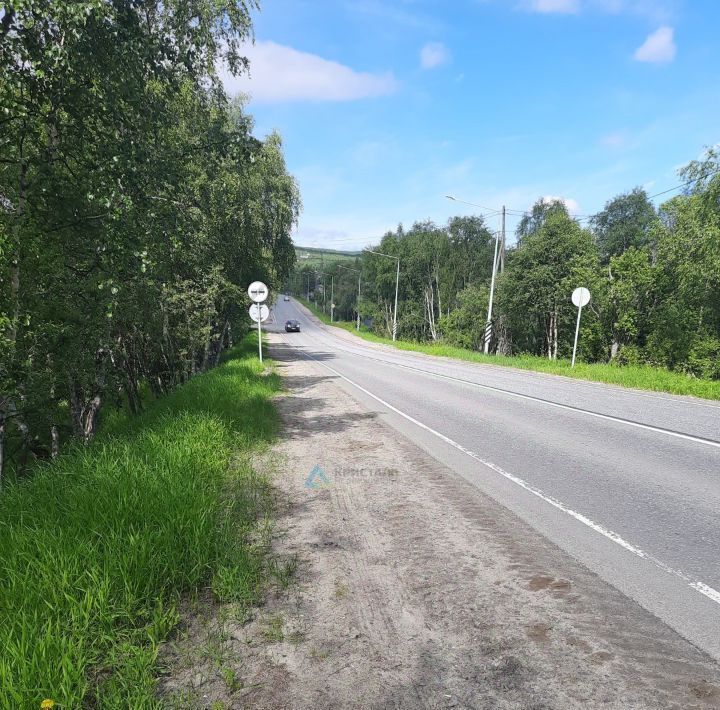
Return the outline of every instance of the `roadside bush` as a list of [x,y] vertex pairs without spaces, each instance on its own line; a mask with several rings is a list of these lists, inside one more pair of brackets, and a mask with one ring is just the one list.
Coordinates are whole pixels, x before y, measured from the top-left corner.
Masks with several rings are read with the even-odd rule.
[[645,359],[641,350],[639,347],[633,344],[626,344],[620,348],[613,363],[622,366],[638,366],[645,363]]
[[720,339],[711,337],[698,339],[691,347],[685,367],[685,371],[698,377],[707,379],[720,380]]

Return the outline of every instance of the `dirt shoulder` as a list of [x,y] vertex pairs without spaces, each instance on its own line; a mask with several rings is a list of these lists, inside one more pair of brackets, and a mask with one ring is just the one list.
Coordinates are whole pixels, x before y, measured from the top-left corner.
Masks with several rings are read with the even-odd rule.
[[[277,400],[285,431],[273,454],[279,470],[275,483],[285,504],[274,549],[281,559],[297,560],[296,579],[287,589],[274,595],[249,623],[217,609],[200,623],[197,616],[189,624],[190,633],[169,654],[175,659],[214,633],[222,639],[235,684],[224,683],[210,661],[197,662],[169,675],[165,688],[194,688],[196,707],[235,708],[525,708],[533,710],[591,708],[720,708],[720,671],[717,665],[648,613],[546,541],[516,517],[389,428],[334,382],[334,378],[316,363],[296,359],[276,335],[269,337],[289,394]],[[327,478],[327,485],[306,487],[308,476],[317,465]],[[324,483],[318,472],[313,482]]]

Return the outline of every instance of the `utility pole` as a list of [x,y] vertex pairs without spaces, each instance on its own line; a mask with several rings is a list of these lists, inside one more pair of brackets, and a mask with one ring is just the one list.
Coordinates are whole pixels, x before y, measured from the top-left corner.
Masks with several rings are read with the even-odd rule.
[[504,269],[505,255],[506,229],[506,208],[504,205],[502,207],[501,232],[500,259],[499,268],[500,273],[503,273]]
[[[329,275],[331,276],[331,322],[333,321],[333,317],[334,289],[334,275],[321,271],[315,273],[325,277]],[[326,290],[324,278],[323,279],[323,312],[326,312]]]
[[490,343],[492,332],[492,316],[494,292],[498,262],[498,256],[500,236],[500,230],[496,234],[492,274],[488,308],[487,318],[484,336],[484,353],[489,354]]
[[447,199],[491,211],[494,214],[501,213],[501,228],[496,232],[492,273],[487,317],[484,335],[484,352],[488,355],[492,333],[492,320],[493,302],[496,278],[498,271],[498,265],[500,273],[504,270],[505,250],[506,212],[506,207],[503,205],[501,210],[496,210],[474,203],[459,199],[451,195],[446,195]]
[[400,260],[398,257],[397,264],[396,284],[395,297],[394,309],[393,328],[392,339],[396,342],[397,330],[397,320],[398,298],[399,283],[400,267]]
[[379,255],[396,260],[397,261],[396,284],[394,309],[392,333],[392,340],[395,341],[397,333],[398,294],[399,288],[400,262],[400,257],[395,256],[367,249],[362,250],[370,253]]

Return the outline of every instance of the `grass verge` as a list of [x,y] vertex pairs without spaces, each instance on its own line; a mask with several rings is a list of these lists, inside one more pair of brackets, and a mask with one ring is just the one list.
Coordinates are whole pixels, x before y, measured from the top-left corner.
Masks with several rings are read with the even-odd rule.
[[0,690],[0,709],[39,708],[43,699],[51,699],[61,708],[160,708],[155,692],[155,665],[159,643],[177,622],[177,604],[182,594],[208,586],[222,599],[251,604],[262,594],[265,573],[265,550],[258,545],[255,533],[270,484],[251,468],[248,455],[272,440],[278,420],[270,398],[281,386],[278,375],[263,376],[255,355],[257,342],[252,335],[220,365],[154,403],[137,419],[113,418],[91,446],[75,448],[25,482],[10,486],[0,494]]
[[573,369],[570,360],[551,361],[542,357],[523,355],[508,357],[484,354],[476,351],[440,343],[427,344],[404,341],[393,342],[391,338],[379,336],[363,328],[358,332],[353,322],[335,322],[331,324],[328,316],[319,311],[313,304],[302,299],[298,299],[326,324],[346,330],[368,341],[385,344],[401,350],[414,351],[436,356],[486,364],[540,372],[637,389],[683,395],[720,401],[720,381],[704,380],[678,372],[647,366],[636,366],[577,362]]

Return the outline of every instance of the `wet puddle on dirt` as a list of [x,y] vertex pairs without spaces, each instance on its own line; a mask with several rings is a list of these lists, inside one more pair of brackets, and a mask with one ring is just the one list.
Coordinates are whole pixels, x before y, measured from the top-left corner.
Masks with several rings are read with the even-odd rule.
[[692,684],[689,687],[692,694],[698,699],[707,700],[717,698],[720,702],[720,689],[704,680],[698,683]]
[[544,643],[549,640],[548,635],[552,628],[549,624],[543,623],[536,623],[527,627],[527,636],[534,641],[540,643]]
[[560,595],[569,592],[571,588],[571,581],[564,579],[558,579],[548,575],[539,574],[531,577],[527,585],[527,589],[531,591],[535,591],[550,590]]

